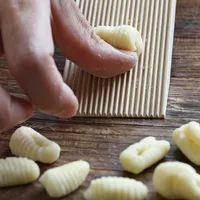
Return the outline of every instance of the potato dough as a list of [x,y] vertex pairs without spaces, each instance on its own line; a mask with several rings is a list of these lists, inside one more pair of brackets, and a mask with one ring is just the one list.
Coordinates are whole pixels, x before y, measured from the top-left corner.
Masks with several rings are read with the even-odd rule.
[[39,161],[45,163],[51,163],[55,161],[59,158],[60,154],[60,146],[54,142],[49,140],[31,128],[27,127],[21,127],[15,131],[11,137],[10,143],[9,144],[12,154],[22,157],[26,157],[36,161]]
[[49,195],[49,196],[54,197],[61,197],[66,195],[74,191],[85,181],[90,169],[90,166],[88,162],[80,160],[80,161],[71,162],[71,163],[63,165],[63,166],[53,168],[48,170],[40,177],[39,181],[44,187]]
[[153,181],[154,185],[158,192],[159,193],[166,198],[171,199],[179,199],[196,200],[200,200],[200,178],[199,174],[197,174],[194,168],[187,164],[179,162],[167,162],[159,165],[155,170],[153,176]]
[[126,25],[122,25],[124,26],[118,26],[114,27],[108,26],[99,26],[95,28],[95,31],[100,38],[101,38],[108,43],[116,48],[124,50],[136,52],[139,56],[143,51],[144,45],[140,34],[137,30],[136,28]]
[[168,141],[162,140],[157,140],[153,137],[148,137],[141,140],[141,141],[130,146],[121,153],[120,158],[120,162],[125,170],[126,170],[135,174],[137,174],[141,172],[147,168],[151,166],[163,158],[169,150],[170,148],[170,144]]
[[19,185],[26,184],[34,181],[39,177],[40,173],[40,171],[38,165],[33,161],[26,158],[20,158],[11,157],[4,159],[0,159],[0,187],[14,186]]
[[146,198],[148,194],[148,188],[141,182],[137,181],[133,179],[118,177],[102,177],[104,178],[97,179],[92,181],[89,188],[88,188],[84,194],[84,198],[87,200],[141,200],[146,199]]
[[200,127],[199,123],[195,122],[191,122],[187,124],[182,126],[174,131],[172,136],[174,141],[185,156],[191,161],[197,165],[200,165]]

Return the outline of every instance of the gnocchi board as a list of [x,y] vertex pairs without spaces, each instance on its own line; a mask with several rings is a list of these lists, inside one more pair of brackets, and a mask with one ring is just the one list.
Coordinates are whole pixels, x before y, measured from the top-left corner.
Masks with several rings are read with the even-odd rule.
[[142,35],[143,40],[145,43],[145,48],[144,52],[140,58],[138,63],[131,71],[113,78],[105,79],[95,77],[82,70],[72,62],[66,60],[64,75],[64,80],[73,90],[78,98],[80,105],[77,116],[94,117],[115,117],[164,118],[166,114],[167,103],[170,80],[174,30],[176,7],[176,0],[89,0],[76,0],[77,4],[92,26],[104,25],[108,26],[128,24],[137,28]]

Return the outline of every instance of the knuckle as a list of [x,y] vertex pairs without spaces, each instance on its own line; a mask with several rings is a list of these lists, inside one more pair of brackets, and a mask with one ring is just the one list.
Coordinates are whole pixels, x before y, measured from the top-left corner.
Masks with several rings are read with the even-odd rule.
[[11,72],[15,75],[21,74],[21,71],[27,70],[31,70],[32,72],[32,68],[34,68],[38,65],[39,59],[38,61],[38,57],[34,52],[28,51],[27,52],[20,55],[16,58],[14,60],[13,64],[11,64],[10,68]]
[[44,64],[48,66],[48,63],[50,63],[51,56],[47,54],[39,54],[34,51],[30,50],[28,51],[23,53],[19,55],[9,67],[12,74],[17,78],[25,75],[26,74],[32,74],[40,73],[38,72],[42,69],[42,65],[44,65]]

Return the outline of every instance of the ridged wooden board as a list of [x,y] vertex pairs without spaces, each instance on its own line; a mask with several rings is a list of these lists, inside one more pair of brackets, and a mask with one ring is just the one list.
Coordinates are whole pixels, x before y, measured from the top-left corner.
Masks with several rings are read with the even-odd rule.
[[80,105],[78,113],[78,116],[115,117],[133,117],[156,118],[164,118],[166,114],[167,102],[170,80],[172,53],[176,4],[176,0],[90,0],[76,0],[77,4],[92,26],[105,25],[112,26],[126,24],[136,27],[142,35],[143,40],[145,43],[145,50],[139,60],[138,64],[131,71],[113,78],[105,79],[95,77],[82,70],[73,63],[67,60],[64,75],[64,79],[68,85],[72,88],[79,100]]

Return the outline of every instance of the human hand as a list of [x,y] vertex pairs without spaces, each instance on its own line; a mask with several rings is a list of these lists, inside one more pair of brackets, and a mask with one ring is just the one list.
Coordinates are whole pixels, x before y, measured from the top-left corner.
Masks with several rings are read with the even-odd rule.
[[106,77],[110,77],[127,71],[133,67],[137,61],[137,57],[136,53],[120,51],[107,44],[96,35],[89,24],[81,13],[73,0],[0,0],[0,55],[4,54],[7,60],[9,70],[29,98],[30,102],[16,97],[11,96],[0,86],[0,132],[4,131],[19,123],[20,123],[31,117],[33,113],[33,108],[32,104],[36,106],[42,112],[54,115],[61,118],[68,118],[76,114],[78,106],[78,101],[71,89],[64,83],[62,78],[56,67],[53,57],[54,49],[53,38],[60,48],[66,57],[87,71],[97,76]]

